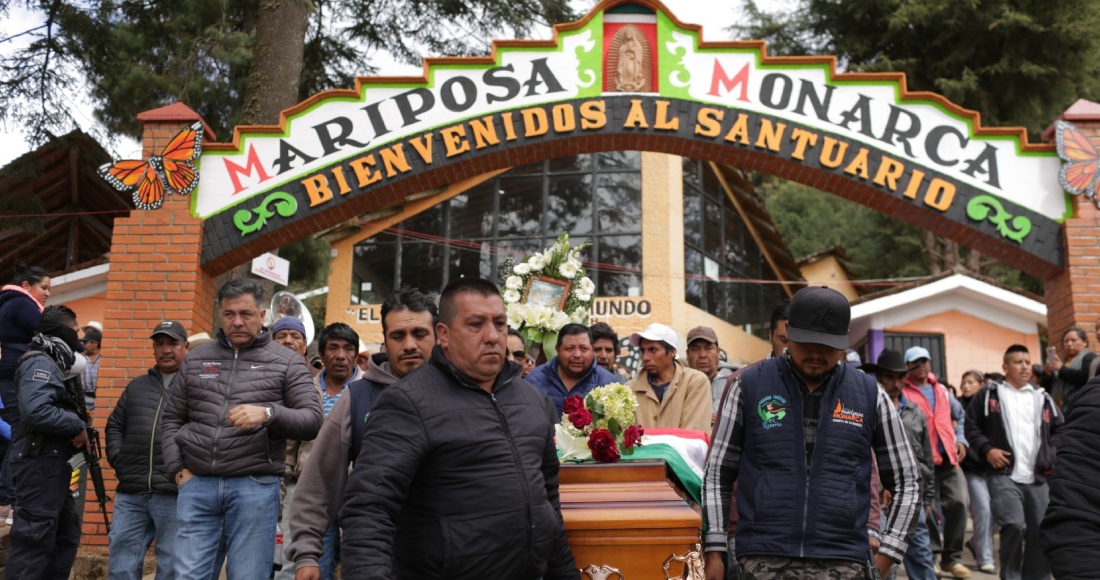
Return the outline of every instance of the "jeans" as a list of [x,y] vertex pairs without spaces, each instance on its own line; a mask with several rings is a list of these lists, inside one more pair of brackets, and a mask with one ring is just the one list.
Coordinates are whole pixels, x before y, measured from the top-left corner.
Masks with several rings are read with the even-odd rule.
[[187,579],[207,578],[216,573],[217,555],[223,541],[227,554],[227,576],[229,580],[269,580],[273,567],[279,500],[279,478],[275,474],[231,477],[195,476],[180,487],[177,503],[178,535],[175,545],[178,577]]
[[965,473],[968,486],[970,502],[969,509],[973,524],[973,545],[978,565],[994,564],[992,519],[990,503],[990,496],[985,475],[973,473]]
[[[296,482],[291,482],[287,484],[285,496],[283,500],[283,523],[282,528],[284,540],[283,546],[284,552],[282,567],[275,575],[275,580],[294,580],[297,568],[296,563],[289,558],[285,551],[290,547],[290,522],[294,517],[294,513],[290,508],[296,488]],[[317,563],[320,569],[321,580],[335,580],[335,567],[338,560],[339,543],[339,525],[334,521],[323,537],[323,552]]]
[[908,578],[912,580],[936,580],[934,565],[934,555],[931,549],[930,542],[929,527],[924,507],[918,509],[918,522],[915,528],[903,561]]
[[991,499],[992,514],[996,523],[1000,528],[1000,554],[1001,578],[1005,580],[1044,580],[1050,577],[1049,563],[1041,548],[1040,523],[1044,516],[1049,502],[1049,490],[1047,484],[1020,484],[1003,475],[990,475],[987,480]]
[[144,558],[149,545],[155,538],[156,580],[172,580],[176,579],[173,546],[177,533],[177,496],[169,493],[143,493],[138,494],[120,493],[115,496],[113,521],[109,538],[109,580],[141,580]]

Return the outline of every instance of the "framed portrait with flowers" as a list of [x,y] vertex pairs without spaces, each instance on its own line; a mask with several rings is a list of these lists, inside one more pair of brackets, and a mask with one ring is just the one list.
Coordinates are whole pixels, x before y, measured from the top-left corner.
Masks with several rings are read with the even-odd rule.
[[570,281],[562,280],[542,275],[534,275],[529,278],[520,304],[537,306],[561,311],[565,309],[572,285]]

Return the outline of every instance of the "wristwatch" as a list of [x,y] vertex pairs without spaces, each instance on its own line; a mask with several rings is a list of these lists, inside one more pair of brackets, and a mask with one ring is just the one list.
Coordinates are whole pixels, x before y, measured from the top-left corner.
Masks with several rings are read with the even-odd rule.
[[273,407],[270,405],[265,405],[265,424],[270,421],[273,417]]

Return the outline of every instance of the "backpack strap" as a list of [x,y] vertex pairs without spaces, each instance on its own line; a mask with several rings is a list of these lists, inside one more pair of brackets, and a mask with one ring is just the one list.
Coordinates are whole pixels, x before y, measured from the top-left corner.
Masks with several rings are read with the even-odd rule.
[[349,450],[349,460],[353,465],[359,454],[363,437],[365,432],[366,422],[372,407],[378,396],[386,386],[364,378],[349,384],[347,395],[351,397],[351,403],[350,417],[352,432],[352,438]]

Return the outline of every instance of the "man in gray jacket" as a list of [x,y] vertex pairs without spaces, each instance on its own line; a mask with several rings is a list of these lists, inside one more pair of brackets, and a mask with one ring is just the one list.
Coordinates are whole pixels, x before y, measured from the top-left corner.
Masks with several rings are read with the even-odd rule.
[[284,471],[286,439],[311,440],[316,436],[323,419],[320,401],[305,362],[295,352],[271,341],[271,334],[263,326],[263,288],[253,280],[239,279],[228,282],[218,290],[218,313],[222,323],[216,340],[196,347],[188,355],[173,386],[163,420],[162,443],[166,472],[173,476],[179,490],[177,509],[180,531],[175,545],[177,574],[181,578],[206,578],[213,572],[219,544],[224,540],[228,550],[228,579],[269,580],[273,563],[279,500],[279,480]]
[[380,308],[386,351],[370,357],[368,368],[362,379],[348,384],[347,395],[339,399],[328,415],[301,471],[291,509],[297,516],[289,520],[290,543],[286,551],[288,562],[297,567],[296,580],[327,580],[329,572],[322,564],[328,549],[330,529],[336,522],[348,477],[348,469],[358,453],[366,419],[375,398],[385,389],[427,361],[435,344],[436,305],[429,298],[414,290],[404,290],[390,295]]

